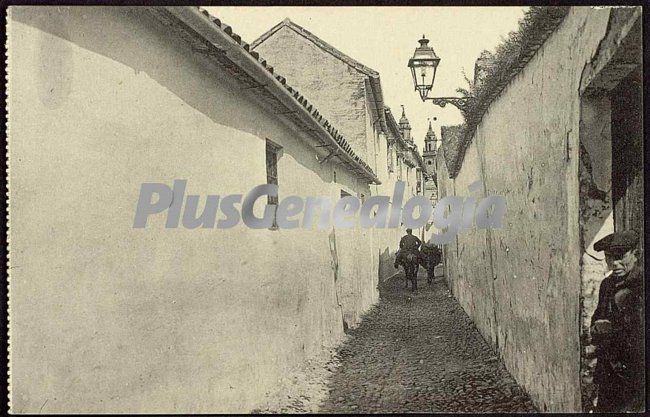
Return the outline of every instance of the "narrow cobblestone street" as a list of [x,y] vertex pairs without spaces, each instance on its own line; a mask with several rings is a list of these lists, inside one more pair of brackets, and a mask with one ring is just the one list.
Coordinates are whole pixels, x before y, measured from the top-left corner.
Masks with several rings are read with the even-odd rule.
[[536,411],[527,394],[521,390],[491,349],[483,339],[460,306],[447,290],[443,278],[438,277],[433,285],[428,285],[421,270],[418,281],[418,292],[414,294],[405,287],[402,273],[382,285],[380,303],[367,314],[359,328],[352,330],[349,338],[338,351],[339,365],[329,380],[329,397],[321,407],[321,412],[329,413],[424,412],[525,412]]

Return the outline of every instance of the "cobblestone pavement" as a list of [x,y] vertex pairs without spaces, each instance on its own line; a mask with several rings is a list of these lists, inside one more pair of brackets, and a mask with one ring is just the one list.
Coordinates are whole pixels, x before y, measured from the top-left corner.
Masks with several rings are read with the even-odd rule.
[[397,276],[383,284],[380,290],[380,302],[364,318],[360,326],[352,331],[346,341],[338,350],[336,357],[337,365],[328,378],[329,395],[321,402],[319,411],[323,413],[432,412],[527,412],[535,410],[528,396],[517,384],[478,332],[458,303],[449,293],[442,278],[437,278],[432,286],[426,284],[426,277],[420,274],[418,281],[418,292],[414,294],[405,288],[403,275]]

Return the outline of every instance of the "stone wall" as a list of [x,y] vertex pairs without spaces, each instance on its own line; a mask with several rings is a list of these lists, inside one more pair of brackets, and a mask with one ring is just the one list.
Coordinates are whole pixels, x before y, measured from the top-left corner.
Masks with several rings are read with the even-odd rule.
[[308,359],[318,357],[341,340],[345,328],[358,324],[361,313],[377,300],[377,282],[369,233],[327,230],[252,230],[241,224],[231,229],[165,229],[165,215],[152,216],[145,229],[132,229],[141,183],[187,179],[187,194],[239,194],[265,182],[265,139],[270,139],[283,147],[278,165],[280,195],[327,196],[337,202],[342,189],[354,195],[371,193],[368,186],[334,163],[319,164],[309,138],[258,104],[253,94],[245,95],[231,76],[204,55],[193,51],[144,10],[130,7],[11,7],[9,19],[9,131],[10,181],[11,411],[17,413],[167,413],[246,412],[263,406]]
[[461,169],[455,179],[439,174],[440,195],[468,196],[467,186],[477,180],[483,181],[484,187],[480,197],[492,194],[506,197],[507,211],[502,229],[472,230],[460,234],[454,243],[445,246],[445,266],[452,291],[485,338],[492,343],[517,381],[527,390],[541,411],[581,411],[580,373],[581,257],[579,215],[579,166],[581,99],[579,94],[580,76],[584,67],[593,57],[608,28],[610,9],[573,7],[566,18],[519,74],[514,77],[484,115],[465,154]]

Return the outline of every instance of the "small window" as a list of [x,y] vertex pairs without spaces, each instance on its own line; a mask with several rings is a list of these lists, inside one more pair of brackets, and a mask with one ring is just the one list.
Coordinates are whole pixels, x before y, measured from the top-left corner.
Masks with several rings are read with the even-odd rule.
[[429,159],[427,162],[428,165],[431,165],[432,163],[431,159],[430,161]]
[[[266,142],[266,164],[267,184],[273,184],[278,185],[278,155],[280,148],[279,146],[268,140]],[[268,204],[277,205],[278,203],[278,198],[275,196],[268,196]]]
[[[267,184],[273,184],[278,185],[278,161],[281,148],[280,146],[267,139],[266,144],[266,164]],[[277,219],[276,214],[279,196],[268,196],[268,206],[275,206],[273,224],[272,228],[277,228]]]

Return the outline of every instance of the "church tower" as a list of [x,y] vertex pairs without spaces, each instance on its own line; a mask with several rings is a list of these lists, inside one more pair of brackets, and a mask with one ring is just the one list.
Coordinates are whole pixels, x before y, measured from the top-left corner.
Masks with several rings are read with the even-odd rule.
[[435,169],[437,150],[437,142],[438,140],[436,135],[432,128],[431,120],[429,122],[429,128],[425,136],[424,143],[425,141],[424,149],[422,154],[425,166],[426,173],[431,176],[435,175]]
[[399,122],[399,126],[400,132],[405,141],[409,143],[413,143],[413,140],[411,136],[411,127],[409,121],[406,116],[405,113],[404,107],[402,104],[402,115]]

